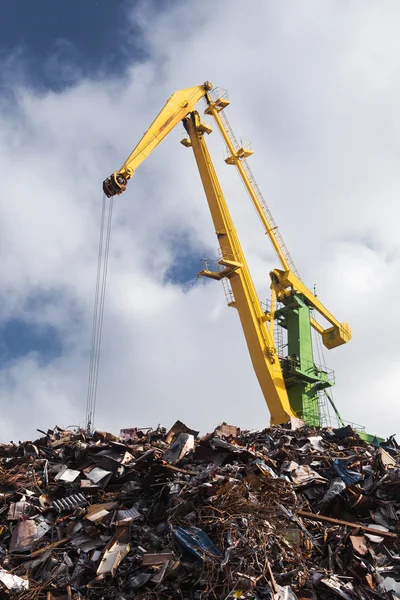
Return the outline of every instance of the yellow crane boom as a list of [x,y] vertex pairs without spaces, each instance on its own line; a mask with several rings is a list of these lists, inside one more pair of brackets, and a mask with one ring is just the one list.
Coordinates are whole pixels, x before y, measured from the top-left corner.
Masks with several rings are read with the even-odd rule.
[[125,161],[121,168],[104,181],[103,186],[103,191],[108,197],[120,194],[125,190],[128,181],[138,167],[149,155],[157,146],[188,113],[192,111],[201,98],[203,98],[208,91],[212,89],[212,84],[206,81],[203,85],[185,89],[176,92],[170,97],[165,105],[132,152]]

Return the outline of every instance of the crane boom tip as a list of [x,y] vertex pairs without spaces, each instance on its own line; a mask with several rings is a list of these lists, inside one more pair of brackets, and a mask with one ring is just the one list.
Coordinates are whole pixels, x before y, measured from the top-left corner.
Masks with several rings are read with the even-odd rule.
[[104,180],[102,185],[104,194],[108,197],[118,195],[124,192],[127,186],[127,178],[119,172],[114,172],[112,175]]

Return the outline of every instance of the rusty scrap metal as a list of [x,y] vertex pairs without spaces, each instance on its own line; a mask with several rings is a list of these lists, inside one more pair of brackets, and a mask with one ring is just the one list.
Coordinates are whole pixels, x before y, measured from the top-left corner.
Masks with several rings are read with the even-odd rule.
[[202,437],[179,420],[169,430],[133,427],[122,431],[121,437],[105,431],[63,430],[60,426],[45,432],[36,441],[0,445],[0,597],[24,600],[168,600],[221,600],[334,600],[338,597],[354,600],[399,599],[396,589],[400,586],[400,448],[392,437],[380,445],[368,445],[349,427],[318,430],[297,423],[297,428],[277,427],[251,432],[223,423]]

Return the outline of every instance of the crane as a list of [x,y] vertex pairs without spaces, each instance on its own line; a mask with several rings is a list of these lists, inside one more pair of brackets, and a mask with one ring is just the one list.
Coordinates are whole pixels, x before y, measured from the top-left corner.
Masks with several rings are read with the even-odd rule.
[[[182,122],[187,135],[181,142],[185,147],[192,149],[210,211],[219,245],[219,259],[215,271],[205,267],[198,275],[224,282],[229,291],[229,306],[237,309],[254,370],[270,413],[271,425],[282,424],[299,417],[310,425],[321,427],[320,394],[333,385],[329,370],[316,365],[313,357],[312,328],[319,334],[325,347],[331,349],[347,343],[352,337],[348,323],[338,321],[302,281],[250,169],[247,160],[253,153],[250,147],[239,144],[225,114],[225,109],[230,104],[226,91],[213,88],[209,81],[201,85],[177,91],[172,95],[119,170],[103,181],[103,192],[109,197],[122,194],[137,168],[178,124]],[[271,271],[271,301],[265,309],[260,301],[206,143],[206,136],[212,132],[211,126],[202,119],[195,107],[202,98],[206,104],[205,114],[211,116],[224,140],[228,153],[225,163],[234,166],[243,182],[280,263],[278,268]],[[287,347],[286,357],[276,340],[278,331],[286,331]],[[326,328],[316,319],[317,314],[329,324]]]

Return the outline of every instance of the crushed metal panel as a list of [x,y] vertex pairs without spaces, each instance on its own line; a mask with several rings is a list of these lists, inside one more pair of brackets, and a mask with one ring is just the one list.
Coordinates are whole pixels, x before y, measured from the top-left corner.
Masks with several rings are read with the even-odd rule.
[[[84,552],[89,552],[96,549],[97,548],[105,545],[105,541],[100,538],[99,539],[89,540],[83,542],[79,544],[79,548]],[[100,556],[101,556],[101,551],[98,551]]]
[[194,448],[194,437],[192,434],[184,433],[180,433],[176,439],[165,453],[163,458],[167,462],[173,464],[177,463],[180,460],[189,452]]
[[8,590],[12,590],[18,592],[22,592],[29,589],[29,581],[18,576],[10,573],[4,569],[0,568],[0,581]]
[[89,472],[85,473],[87,478],[91,481],[96,484],[100,482],[103,482],[107,477],[111,478],[112,473],[103,469],[99,467],[95,467]]
[[92,554],[91,559],[92,562],[96,562],[100,559],[102,552],[99,550],[94,550]]
[[104,442],[117,441],[117,440],[116,436],[109,432],[102,431],[96,429],[93,433],[93,439],[97,441],[99,441],[99,440]]
[[390,577],[385,577],[387,578],[384,578],[381,584],[381,588],[386,592],[388,592],[392,591],[399,595],[400,591],[400,583],[394,579]]
[[151,427],[147,427],[143,428],[134,427],[132,428],[125,428],[120,430],[119,438],[127,440],[131,439],[134,440],[143,437],[145,437],[145,432],[151,432],[152,428]]
[[220,466],[229,455],[230,457],[230,452],[225,450],[219,449],[215,450],[206,446],[196,445],[194,451],[193,459],[197,462],[212,462],[216,466]]
[[165,439],[166,443],[170,444],[175,437],[181,433],[187,433],[193,435],[196,440],[200,432],[187,427],[183,422],[177,420],[171,428],[167,433]]
[[347,425],[340,428],[335,428],[332,430],[334,434],[337,439],[342,440],[352,436],[354,436],[354,431],[351,425]]
[[365,536],[350,536],[350,540],[352,544],[354,551],[363,556],[367,554],[368,552],[367,540]]
[[12,502],[10,505],[8,514],[7,519],[10,520],[17,520],[23,517],[28,511],[28,503],[24,500],[22,500],[15,503]]
[[330,502],[334,498],[340,494],[346,489],[346,485],[344,481],[340,478],[334,478],[331,482],[329,487],[322,499],[322,504],[326,504]]
[[166,562],[162,564],[158,571],[151,579],[152,582],[157,583],[161,583],[164,578],[166,574],[172,563],[170,561],[166,561]]
[[129,582],[129,586],[131,590],[136,590],[147,583],[152,577],[152,574],[148,573],[140,573],[131,578]]
[[295,485],[305,485],[311,483],[325,483],[327,480],[316,472],[309,465],[303,465],[290,472],[291,474],[292,480]]
[[240,433],[241,430],[238,427],[229,425],[227,423],[223,422],[214,430],[214,434],[229,438],[230,437],[236,438]]
[[172,534],[184,548],[196,557],[201,559],[203,561],[207,561],[211,560],[222,561],[222,555],[220,551],[204,531],[196,527],[190,527],[185,529],[181,527],[172,527]]
[[126,428],[120,430],[119,437],[123,439],[135,439],[136,437],[137,428]]
[[126,451],[120,459],[120,463],[123,465],[128,465],[135,460],[135,458],[130,452]]
[[323,440],[322,436],[312,436],[308,437],[308,439],[309,444],[315,449],[320,450],[324,450],[325,446],[322,444],[321,443]]
[[75,470],[67,468],[63,471],[58,472],[56,476],[55,475],[55,480],[59,480],[71,483],[75,481],[80,474],[80,471]]
[[134,507],[130,508],[132,509],[119,510],[117,511],[116,518],[116,524],[119,525],[126,524],[132,522],[141,518],[142,516],[140,512]]
[[108,549],[106,549],[104,553],[98,568],[96,572],[97,575],[109,573],[114,576],[117,569],[120,563],[130,551],[130,544],[123,544],[116,542]]
[[89,480],[81,479],[80,482],[80,488],[84,490],[85,491],[97,491],[99,488],[99,486],[91,481]]
[[144,554],[142,558],[142,566],[154,566],[161,565],[169,561],[174,561],[175,559],[173,553],[169,552],[165,552],[167,553]]
[[17,526],[13,529],[10,545],[10,552],[25,551],[31,549],[34,543],[37,539],[37,526],[34,520],[27,520],[19,522]]
[[79,548],[86,552],[90,551],[103,546],[107,543],[107,540],[102,539],[102,537],[92,538],[86,534],[81,535],[77,536],[71,540],[71,545]]
[[371,533],[365,532],[365,535],[371,542],[376,543],[382,543],[384,541],[384,537],[378,534],[377,536],[376,532],[378,531],[382,531],[384,533],[388,532],[387,528],[378,524],[372,523],[374,524],[367,524],[367,526],[371,528],[373,527],[375,532],[376,533]]
[[118,472],[118,470],[122,469],[123,468],[121,464],[117,458],[110,456],[103,456],[99,466],[106,471],[111,472],[114,474]]
[[37,525],[37,539],[41,539],[45,535],[51,530],[51,525],[45,521],[40,521]]
[[49,444],[51,448],[56,448],[65,444],[71,441],[72,433],[69,432],[66,436],[60,439],[58,439],[54,441]]
[[86,498],[80,493],[76,493],[65,497],[58,500],[54,500],[52,503],[52,507],[56,509],[61,512],[61,511],[72,510],[79,506],[84,506],[87,502]]
[[387,451],[382,448],[380,450],[380,458],[382,462],[382,464],[386,467],[395,467],[396,465],[396,461]]
[[272,478],[277,480],[278,476],[271,467],[268,466],[265,462],[260,459],[256,459],[254,462],[257,466],[263,475],[267,477],[272,477]]
[[165,576],[171,569],[175,565],[179,566],[179,561],[176,561],[174,555],[170,551],[165,553],[149,554],[145,554],[142,559],[142,566],[155,567],[153,568],[158,569],[151,579],[152,583],[159,583],[163,580]]
[[90,505],[87,509],[86,518],[90,515],[98,512],[102,510],[110,511],[115,509],[118,507],[118,503],[114,501],[115,502],[111,502],[99,504],[94,504]]
[[298,467],[299,469],[299,465],[298,463],[294,461],[289,461],[291,462],[285,463],[282,466],[282,471],[285,472],[290,472],[295,471]]
[[351,592],[354,590],[353,586],[350,582],[345,584],[341,582],[337,576],[334,575],[326,579],[325,577],[321,579],[321,582],[335,593],[346,600],[353,600],[354,596]]
[[305,424],[304,420],[301,419],[296,417],[290,417],[290,420],[291,430],[295,430],[300,429],[305,426]]
[[283,587],[276,585],[276,592],[273,597],[274,600],[297,600],[298,597],[297,597],[290,586],[285,586]]
[[110,513],[106,510],[105,509],[101,509],[96,512],[90,512],[92,513],[86,515],[86,519],[90,521],[95,523],[99,523],[103,521]]

